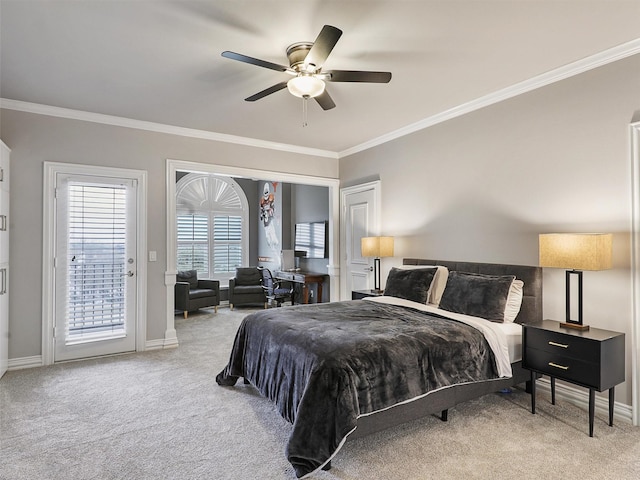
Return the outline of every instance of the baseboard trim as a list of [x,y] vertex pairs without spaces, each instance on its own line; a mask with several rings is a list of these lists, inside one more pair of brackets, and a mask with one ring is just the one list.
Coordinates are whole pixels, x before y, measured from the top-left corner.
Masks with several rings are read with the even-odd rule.
[[178,347],[178,343],[177,339],[173,342],[162,339],[155,340],[150,340],[145,343],[145,351],[154,350],[165,349],[170,348],[174,348]]
[[39,367],[43,366],[43,360],[41,354],[36,356],[24,357],[9,359],[8,364],[8,370],[17,370],[31,368]]
[[[566,401],[575,405],[583,409],[588,412],[589,400],[588,389],[584,388],[576,387],[556,382],[556,402],[561,401]],[[620,421],[631,424],[633,419],[632,408],[631,406],[616,401],[614,408],[614,421]],[[608,418],[609,410],[608,398],[604,398],[600,396],[596,395],[595,402],[595,411],[596,415]],[[536,381],[536,388],[550,395],[551,389],[549,380],[545,377]]]

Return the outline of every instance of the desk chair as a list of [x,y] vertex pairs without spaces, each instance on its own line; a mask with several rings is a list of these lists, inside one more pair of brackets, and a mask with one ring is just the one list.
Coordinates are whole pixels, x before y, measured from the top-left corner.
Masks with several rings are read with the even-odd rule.
[[292,282],[285,282],[275,279],[269,269],[265,267],[259,267],[262,274],[262,286],[269,303],[275,303],[277,307],[280,307],[284,301],[290,300],[293,306],[294,302],[294,288]]

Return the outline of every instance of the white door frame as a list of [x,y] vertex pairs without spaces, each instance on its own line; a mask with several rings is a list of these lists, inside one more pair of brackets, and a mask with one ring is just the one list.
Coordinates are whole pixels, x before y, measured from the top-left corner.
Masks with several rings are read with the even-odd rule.
[[[374,195],[374,214],[371,220],[371,228],[370,235],[374,236],[380,235],[381,215],[381,180],[373,181],[349,187],[342,188],[340,191],[340,247],[342,254],[340,258],[341,265],[346,265],[347,259],[346,230],[347,232],[346,221],[346,200],[347,196],[363,192],[368,190],[372,190]],[[347,275],[346,268],[342,268],[340,277],[342,287],[345,291],[341,291],[341,299],[346,300],[351,299],[351,293],[345,290],[348,284],[346,276]]]
[[632,373],[631,377],[632,385],[632,421],[635,426],[640,425],[640,122],[630,124],[631,160],[632,194],[632,219],[631,252],[632,262],[631,266],[632,294],[632,337],[631,341]]
[[137,297],[136,326],[136,351],[144,351],[146,343],[147,279],[146,251],[147,247],[147,171],[107,167],[51,162],[44,162],[43,189],[43,257],[42,270],[43,280],[42,323],[42,365],[50,365],[54,362],[55,290],[55,273],[54,269],[56,220],[55,203],[55,180],[58,173],[114,177],[133,179],[138,182],[137,210],[137,231],[136,254],[137,261],[136,282]]
[[176,282],[177,267],[176,262],[177,235],[176,228],[176,172],[181,171],[225,175],[244,178],[257,178],[261,180],[328,187],[329,193],[329,213],[330,217],[329,228],[329,249],[328,270],[330,286],[330,302],[339,300],[340,284],[340,269],[339,261],[340,257],[339,226],[340,217],[339,206],[339,179],[248,168],[223,165],[207,164],[186,161],[167,159],[166,171],[167,213],[167,256],[166,261],[167,269],[165,273],[166,297],[166,329],[162,347],[166,348],[178,345],[174,320],[174,286]]

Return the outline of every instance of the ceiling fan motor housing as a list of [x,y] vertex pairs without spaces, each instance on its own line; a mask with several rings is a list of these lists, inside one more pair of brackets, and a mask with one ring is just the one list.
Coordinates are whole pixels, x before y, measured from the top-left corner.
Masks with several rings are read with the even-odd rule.
[[[286,52],[289,62],[291,68],[298,72],[303,71],[304,61],[313,44],[308,42],[299,42],[291,45],[287,48]],[[315,65],[314,65],[312,71],[315,71]]]

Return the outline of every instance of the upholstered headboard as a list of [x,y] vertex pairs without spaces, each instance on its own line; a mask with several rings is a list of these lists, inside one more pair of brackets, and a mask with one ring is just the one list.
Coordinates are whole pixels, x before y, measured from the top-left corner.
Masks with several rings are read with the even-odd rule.
[[515,321],[518,323],[533,323],[542,321],[542,267],[516,265],[481,263],[454,261],[406,258],[402,260],[404,265],[440,265],[445,266],[451,271],[455,271],[484,274],[489,275],[513,275],[524,282],[522,307]]

